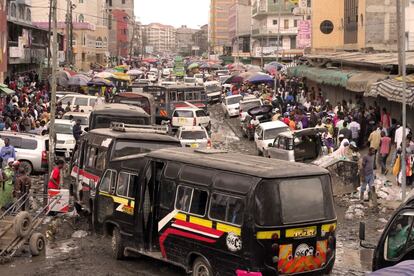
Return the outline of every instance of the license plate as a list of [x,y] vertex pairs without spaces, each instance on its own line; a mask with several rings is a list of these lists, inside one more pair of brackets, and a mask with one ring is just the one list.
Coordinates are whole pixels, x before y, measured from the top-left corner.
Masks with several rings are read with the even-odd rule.
[[191,148],[197,148],[200,146],[197,144],[191,144]]
[[317,227],[316,226],[312,226],[310,227],[300,228],[290,229],[286,230],[286,237],[289,238],[297,238],[312,237],[316,236],[317,231]]
[[179,123],[181,123],[185,124],[186,123],[186,119],[184,118],[179,118]]

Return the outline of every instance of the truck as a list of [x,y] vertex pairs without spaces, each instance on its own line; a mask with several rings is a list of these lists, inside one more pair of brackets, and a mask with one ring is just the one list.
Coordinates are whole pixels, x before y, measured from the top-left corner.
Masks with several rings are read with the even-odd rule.
[[173,71],[176,78],[184,78],[185,74],[184,59],[180,56],[176,56],[174,60],[174,66]]

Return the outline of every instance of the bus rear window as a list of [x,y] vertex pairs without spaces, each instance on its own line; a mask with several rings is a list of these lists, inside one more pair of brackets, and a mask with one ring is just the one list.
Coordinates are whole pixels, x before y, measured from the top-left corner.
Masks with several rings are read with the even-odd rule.
[[111,122],[119,122],[127,124],[146,125],[150,125],[149,118],[137,117],[136,116],[130,117],[118,116],[120,117],[113,116],[109,116],[99,115],[97,116],[96,116],[95,120],[93,120],[94,124],[91,129],[108,128],[109,128],[111,124]]
[[112,155],[112,159],[126,156],[130,155],[146,153],[156,150],[173,147],[178,147],[182,146],[178,143],[168,143],[157,141],[152,142],[138,141],[119,140],[115,142],[114,150]]
[[283,224],[290,224],[313,221],[317,221],[325,219],[334,219],[335,215],[329,177],[327,176],[319,177],[295,178],[272,180],[265,180],[258,186],[255,197],[256,205],[256,219],[258,224],[262,226],[275,226]]

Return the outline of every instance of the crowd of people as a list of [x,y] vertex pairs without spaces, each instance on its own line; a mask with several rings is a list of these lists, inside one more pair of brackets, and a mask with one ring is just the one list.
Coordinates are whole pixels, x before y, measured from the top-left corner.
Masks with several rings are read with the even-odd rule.
[[[326,128],[326,132],[322,135],[321,139],[331,156],[360,162],[360,172],[362,177],[361,192],[362,199],[367,186],[371,188],[374,182],[376,169],[380,168],[379,174],[387,175],[391,169],[396,178],[396,183],[401,186],[402,180],[406,176],[408,186],[413,184],[414,142],[411,130],[407,128],[406,139],[403,139],[403,129],[399,118],[392,118],[390,113],[386,108],[382,108],[375,102],[368,106],[362,97],[331,103],[329,99],[325,98],[321,88],[307,87],[305,79],[290,77],[283,74],[278,77],[276,90],[272,83],[262,84],[245,83],[233,86],[225,91],[226,95],[234,95],[238,94],[245,95],[253,94],[262,99],[265,104],[272,105],[273,109],[272,120],[282,120],[292,131],[315,127]],[[404,145],[406,149],[406,172],[401,171],[401,150]],[[368,153],[360,159],[360,151],[368,147]],[[252,118],[253,122],[258,122],[257,118]]]

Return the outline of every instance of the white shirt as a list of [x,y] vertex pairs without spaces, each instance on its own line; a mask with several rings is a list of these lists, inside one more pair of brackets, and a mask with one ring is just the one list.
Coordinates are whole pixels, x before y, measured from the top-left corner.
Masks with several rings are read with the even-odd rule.
[[359,137],[359,133],[361,128],[359,123],[355,121],[351,121],[351,124],[350,122],[349,127],[352,133],[352,138],[355,139]]
[[[396,143],[397,149],[399,149],[401,148],[401,144],[403,139],[403,127],[401,126],[395,131],[395,135],[394,142]],[[406,135],[407,135],[411,132],[410,131],[407,127],[406,131]]]

